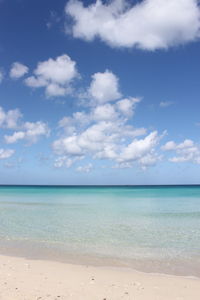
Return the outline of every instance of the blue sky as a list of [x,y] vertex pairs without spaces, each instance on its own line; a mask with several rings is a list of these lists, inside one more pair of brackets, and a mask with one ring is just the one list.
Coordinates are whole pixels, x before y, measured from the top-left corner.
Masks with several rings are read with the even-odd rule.
[[196,0],[187,0],[167,1],[161,0],[133,1],[115,0],[110,2],[46,0],[41,1],[25,0],[4,1],[0,1],[0,96],[1,100],[0,119],[0,174],[0,184],[158,184],[199,183],[200,173],[200,118],[199,114],[200,78],[199,58],[200,48],[199,36],[200,30],[200,10]]

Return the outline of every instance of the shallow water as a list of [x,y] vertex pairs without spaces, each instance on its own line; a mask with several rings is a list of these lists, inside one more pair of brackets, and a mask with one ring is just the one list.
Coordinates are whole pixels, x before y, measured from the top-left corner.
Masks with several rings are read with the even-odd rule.
[[[131,187],[22,187],[1,186],[0,191],[0,251],[4,249],[3,244],[10,249],[16,245],[29,249],[29,254],[34,247],[26,247],[33,244],[40,250],[36,253],[56,253],[56,257],[60,255],[70,257],[92,257],[94,261],[116,264],[139,267],[139,270],[143,264],[150,271],[168,272],[179,273],[186,275],[200,275],[200,264],[200,186]],[[45,248],[45,252],[41,250]]]

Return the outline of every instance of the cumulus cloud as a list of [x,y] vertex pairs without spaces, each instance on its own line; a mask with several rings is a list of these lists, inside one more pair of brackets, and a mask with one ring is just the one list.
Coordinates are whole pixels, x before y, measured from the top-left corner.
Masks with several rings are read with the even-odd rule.
[[21,128],[22,130],[14,132],[12,135],[5,135],[4,138],[6,143],[9,144],[15,143],[19,141],[24,139],[28,141],[29,144],[32,144],[37,142],[40,137],[45,136],[49,136],[50,131],[48,126],[46,123],[39,121],[35,122],[26,122],[21,125]]
[[25,139],[26,140],[31,144],[37,142],[38,139],[42,136],[48,136],[50,132],[50,130],[48,126],[45,122],[40,121],[34,122],[23,122],[22,118],[23,116],[21,112],[17,107],[17,109],[9,110],[6,112],[1,106],[0,109],[0,128],[6,129],[9,130],[15,130],[14,134],[9,135],[5,135],[4,138],[5,142],[8,144],[16,143],[17,141]]
[[134,139],[128,146],[124,147],[124,148],[120,154],[117,159],[120,162],[126,162],[133,161],[139,159],[143,159],[143,161],[145,161],[144,158],[147,154],[149,158],[150,153],[152,156],[154,151],[156,145],[157,145],[160,138],[157,131],[153,131],[155,132],[152,132],[143,139]]
[[119,87],[118,80],[117,76],[110,71],[106,70],[105,72],[101,73],[100,72],[96,73],[92,76],[92,81],[88,91],[89,93],[89,97],[90,97],[95,100],[99,103],[104,103],[106,102],[115,100],[121,97],[121,95],[119,91]]
[[2,149],[1,147],[0,152],[0,159],[6,159],[11,157],[15,152],[15,150],[9,149]]
[[[70,167],[78,160],[86,159],[99,160],[110,160],[118,167],[132,167],[137,164],[144,169],[149,166],[154,164],[162,158],[157,152],[157,147],[163,134],[159,135],[157,131],[149,132],[144,128],[137,128],[133,126],[133,118],[137,105],[141,101],[139,98],[129,97],[124,98],[119,91],[119,81],[117,77],[113,72],[107,70],[102,73],[95,73],[92,77],[92,81],[87,91],[87,97],[94,102],[82,111],[78,111],[62,118],[58,123],[58,127],[60,131],[59,136],[52,144],[53,153],[57,156],[53,165],[58,168],[63,167]],[[93,168],[87,168],[84,166],[77,167],[77,171],[83,172],[87,172]]]
[[84,158],[85,157],[75,157],[71,158],[73,157],[69,158],[68,156],[64,155],[65,156],[59,156],[59,157],[55,159],[54,163],[54,167],[57,168],[59,168],[64,167],[69,168],[78,160],[80,160]]
[[82,166],[77,167],[76,170],[76,171],[86,173],[92,172],[91,171],[93,168],[93,166],[90,162],[89,164]]
[[118,110],[126,116],[129,117],[133,115],[135,107],[136,107],[136,104],[140,102],[140,99],[138,98],[129,97],[131,98],[126,98],[119,101],[118,101],[116,105],[117,105]]
[[129,139],[145,134],[145,129],[135,129],[132,127],[127,128],[125,124],[121,124],[117,121],[113,122],[104,121],[100,121],[92,125],[91,125],[85,130],[78,134],[77,132],[71,135],[55,140],[52,146],[55,153],[59,155],[64,155],[67,157],[77,157],[90,156],[94,159],[109,159],[121,163],[130,162],[132,163],[136,161],[143,165],[150,165],[154,159],[155,162],[157,156],[155,149],[160,137],[159,137],[157,132],[150,133],[143,139],[133,139],[132,143]]
[[67,132],[66,136],[65,136],[60,139],[56,140],[53,144],[53,148],[55,152],[59,154],[78,155],[82,155],[86,154],[90,152],[99,157],[107,150],[113,148],[114,142],[122,140],[126,137],[130,137],[133,138],[137,136],[145,134],[146,130],[143,128],[136,129],[129,125],[126,125],[123,120],[117,119],[119,120],[99,121],[94,123],[92,119],[91,122],[86,128],[74,127],[74,133]]
[[25,80],[25,84],[30,87],[37,88],[45,87],[46,96],[51,97],[60,96],[64,96],[70,93],[72,88],[71,89],[71,84],[73,80],[78,76],[78,72],[76,68],[76,62],[72,60],[68,55],[64,54],[54,59],[50,58],[47,61],[39,62],[36,69],[34,70],[33,75],[29,77]]
[[[89,112],[87,113],[83,111],[79,111],[75,112],[72,116],[64,117],[59,122],[59,127],[64,129],[66,133],[71,134],[76,132],[79,127],[86,128],[89,124],[93,122],[108,121],[115,122],[117,120],[118,124],[121,119],[121,125],[131,117],[132,117],[136,108],[137,103],[139,103],[141,99],[131,97],[119,100],[112,104],[108,103],[96,105],[91,107]],[[131,128],[133,127],[125,126],[124,129],[126,133]],[[141,129],[138,132],[140,135]],[[134,133],[137,132],[135,128]],[[141,130],[144,132],[144,129]]]
[[139,162],[144,170],[148,167],[154,165],[163,158],[162,157],[162,156],[158,154],[157,154],[154,150],[149,153],[148,153],[139,159]]
[[166,144],[162,146],[162,150],[168,151],[173,150],[185,149],[186,148],[192,147],[194,146],[194,142],[192,140],[188,139],[185,140],[181,143],[180,144],[176,144],[174,141],[170,141],[166,143]]
[[72,117],[64,117],[60,120],[58,124],[59,128],[65,129],[64,130],[66,135],[67,134],[71,134],[75,133],[78,129],[78,127],[84,128],[91,122],[90,115],[85,113],[86,112],[80,111],[82,112],[77,112],[73,113]]
[[108,104],[104,104],[96,107],[95,108],[92,113],[92,118],[97,121],[107,121],[116,119],[118,116],[118,115],[113,105]]
[[19,123],[22,117],[22,114],[19,109],[10,110],[6,112],[1,106],[0,108],[0,127],[10,129],[16,129],[19,125]]
[[198,5],[198,0],[144,0],[131,6],[126,0],[115,0],[105,3],[99,0],[92,4],[84,6],[83,2],[76,0],[71,0],[67,3],[65,11],[67,15],[72,17],[73,21],[72,29],[72,33],[74,37],[90,41],[97,37],[112,47],[135,47],[147,50],[164,49],[174,46],[194,41],[199,38],[200,20],[200,11]]
[[174,141],[170,141],[168,142],[160,148],[163,149],[161,150],[167,151],[176,149],[176,143]]
[[[161,137],[156,131],[147,135],[146,134],[146,128],[136,128],[129,124],[129,120],[132,116],[136,104],[140,100],[133,98],[126,98],[128,99],[119,100],[112,104],[108,103],[104,104],[100,104],[95,107],[90,107],[90,110],[87,114],[85,113],[78,112],[70,117],[66,117],[60,120],[59,125],[64,131],[62,137],[54,141],[52,145],[54,153],[60,157],[56,164],[61,166],[69,159],[71,166],[72,158],[78,158],[89,157],[93,159],[105,159],[113,161],[121,166],[129,167],[136,163],[137,163],[144,168],[155,163],[160,159],[159,155],[157,154],[156,149]],[[139,139],[136,137],[146,135],[145,137]],[[80,127],[81,121],[83,125]]]
[[28,73],[29,68],[25,65],[21,63],[18,62],[14,62],[11,67],[10,73],[10,77],[14,79],[17,79],[24,76],[24,75]]
[[200,146],[196,144],[191,140],[190,139],[186,139],[181,143],[178,144],[173,141],[170,141],[165,144],[162,148],[162,150],[167,151],[175,151],[176,155],[170,158],[169,157],[169,161],[174,162],[172,163],[185,162],[191,162],[195,163],[200,164]]

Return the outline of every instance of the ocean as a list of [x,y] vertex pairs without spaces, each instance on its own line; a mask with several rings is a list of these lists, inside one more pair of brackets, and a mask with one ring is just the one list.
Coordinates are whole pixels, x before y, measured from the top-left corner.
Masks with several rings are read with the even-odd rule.
[[65,186],[0,186],[0,253],[5,254],[26,256],[38,259],[53,259],[77,263],[105,265],[133,268],[143,271],[185,275],[190,276],[200,276],[200,186]]

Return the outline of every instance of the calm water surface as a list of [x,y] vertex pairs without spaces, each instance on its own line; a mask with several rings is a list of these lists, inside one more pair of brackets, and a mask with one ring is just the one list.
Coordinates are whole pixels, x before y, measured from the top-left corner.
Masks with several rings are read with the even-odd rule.
[[160,271],[165,266],[172,267],[177,264],[177,270],[181,268],[183,274],[192,275],[198,275],[198,268],[200,272],[200,186],[152,187],[51,187],[21,187],[1,186],[0,191],[0,233],[1,249],[2,245],[18,243],[42,246],[55,251],[61,250],[67,255],[88,256],[105,259],[111,259],[117,262],[126,262],[126,265],[140,261],[151,262],[151,266],[155,266],[158,261],[161,267],[154,269]]

